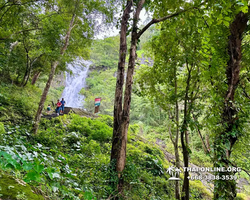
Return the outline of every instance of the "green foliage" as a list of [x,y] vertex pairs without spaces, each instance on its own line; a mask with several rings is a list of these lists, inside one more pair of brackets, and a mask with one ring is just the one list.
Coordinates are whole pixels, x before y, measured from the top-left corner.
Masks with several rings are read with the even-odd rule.
[[[17,85],[25,86],[29,81],[31,77],[39,73],[43,75],[47,75],[53,62],[60,61],[56,71],[65,71],[66,65],[77,57],[89,58],[89,46],[95,32],[93,32],[95,20],[92,15],[97,13],[103,17],[103,23],[110,23],[113,18],[113,12],[115,8],[112,0],[105,2],[101,0],[92,0],[87,2],[83,1],[66,1],[62,0],[54,1],[37,2],[29,1],[21,1],[17,3],[12,1],[8,2],[0,1],[0,17],[1,15],[0,28],[1,32],[0,36],[1,42],[0,47],[4,50],[0,55],[0,77],[7,82],[11,82]],[[65,44],[65,37],[68,31],[69,25],[73,16],[75,17],[73,22],[69,40]],[[64,55],[62,58],[62,52]]]
[[4,124],[0,122],[0,135],[5,133]]
[[91,48],[90,58],[93,62],[95,66],[103,66],[111,68],[115,68],[117,66],[117,62],[119,57],[119,36],[114,36],[116,37],[109,37],[102,40],[95,40],[92,45]]
[[[100,115],[96,120],[74,115],[55,118],[49,121],[42,119],[40,133],[34,136],[30,134],[30,125],[25,122],[32,119],[37,108],[37,104],[52,61],[60,59],[58,70],[65,70],[66,62],[70,62],[77,56],[86,58],[90,57],[94,64],[87,80],[88,87],[80,92],[86,96],[85,107],[92,112],[95,97],[101,97],[100,113],[112,115],[116,80],[116,67],[118,62],[119,36],[94,41],[90,49],[90,39],[94,36],[92,11],[102,13],[111,18],[113,9],[107,6],[114,1],[47,1],[39,2],[26,0],[21,2],[11,1],[1,1],[0,42],[1,51],[0,56],[0,120],[6,124],[0,123],[0,138],[3,142],[0,148],[0,168],[10,174],[24,180],[51,199],[107,199],[115,189],[110,183],[118,183],[117,174],[111,174],[113,163],[109,164],[113,121],[112,116]],[[137,135],[142,136],[153,142],[157,141],[173,152],[167,129],[174,130],[178,127],[169,116],[175,113],[175,102],[179,102],[180,116],[183,120],[183,106],[188,72],[192,66],[190,89],[188,93],[188,110],[197,117],[197,121],[188,118],[190,137],[191,162],[200,166],[212,166],[210,158],[201,151],[202,144],[196,133],[198,127],[203,135],[212,133],[211,140],[226,129],[221,126],[221,110],[227,86],[225,76],[228,58],[226,49],[229,32],[228,27],[238,12],[248,12],[248,2],[244,0],[217,2],[213,1],[205,2],[203,7],[182,14],[160,24],[160,26],[151,28],[138,43],[138,56],[142,61],[136,72],[137,86],[133,88],[130,122],[137,123],[129,126],[127,162],[123,175],[125,184],[123,199],[171,199],[174,194],[174,184],[167,180],[167,176],[164,172],[169,164],[159,147],[151,144]],[[239,111],[239,117],[231,131],[225,132],[225,137],[240,138],[235,145],[231,156],[232,162],[248,170],[250,166],[249,155],[249,128],[248,123],[250,105],[246,94],[250,92],[248,63],[250,59],[249,36],[246,32],[243,39],[243,47],[244,55],[242,60],[241,79],[235,95],[234,105]],[[161,2],[146,1],[145,9],[154,13],[154,18],[158,18],[174,12],[200,3],[200,1],[171,1]],[[79,16],[73,29],[68,50],[64,56],[60,58],[60,51],[73,11]],[[191,191],[190,199],[211,199],[212,196],[200,182],[190,181]],[[23,85],[23,80],[29,80],[37,71],[42,73],[38,88],[27,84],[23,89],[14,85]],[[52,99],[60,96],[63,87],[51,89],[46,104]],[[223,153],[230,148],[229,139],[219,143],[217,150]],[[15,194],[17,199],[28,199],[28,193],[21,191]],[[146,66],[146,54],[154,59],[154,66]],[[25,123],[28,127],[16,126],[17,122]],[[244,194],[239,194],[237,199],[245,199]],[[173,91],[176,79],[178,92]],[[13,190],[11,183],[5,191]],[[25,78],[27,71],[30,77]]]
[[102,114],[98,115],[99,116],[96,120],[100,121],[105,123],[112,128],[113,126],[113,117],[109,115],[100,115]]
[[212,167],[211,158],[207,155],[203,152],[205,151],[199,150],[201,151],[192,151],[191,155],[190,156],[190,161],[194,164],[201,167]]
[[1,105],[0,112],[1,118],[0,116],[0,121],[23,121],[23,119],[31,119],[34,115],[35,112],[37,108],[37,102],[39,97],[38,97],[41,91],[38,88],[31,86],[24,88],[21,89],[14,85],[7,85],[1,84],[0,87],[1,88],[0,101]]
[[247,196],[245,194],[241,193],[237,193],[237,195],[235,199],[236,200],[247,200]]
[[96,120],[94,121],[88,118],[75,115],[72,120],[70,125],[69,126],[69,131],[76,131],[83,135],[98,141],[103,142],[110,140],[111,140],[112,132],[112,131],[111,127],[110,127],[104,123],[98,120]]
[[[39,96],[40,96],[42,91],[40,90],[42,89],[44,85],[42,84],[38,84],[38,87],[33,85],[28,84],[25,88],[21,88],[15,85],[2,83],[1,85],[0,83],[0,105],[1,103],[0,110],[0,121],[19,122],[17,123],[23,122],[27,120],[31,120],[34,116],[37,110],[39,100]],[[51,101],[59,96],[61,96],[62,90],[55,87],[56,88],[51,88],[51,90],[48,95],[47,100],[45,103],[45,105],[51,104]]]
[[113,105],[115,93],[115,85],[116,79],[114,75],[116,70],[112,69],[110,70],[103,71],[97,72],[99,71],[93,71],[89,73],[89,77],[86,79],[87,85],[88,88],[85,90],[84,94],[86,98],[85,99],[84,106],[88,111],[93,112],[94,112],[94,99],[97,97],[101,97],[101,103],[100,108],[99,110],[101,114],[112,115],[113,113]]
[[204,185],[200,183],[202,182],[200,181],[190,181],[191,190],[190,193],[192,199],[212,199],[212,193],[208,191]]
[[[44,194],[52,199],[107,199],[114,189],[110,183],[118,181],[117,174],[111,174],[110,154],[112,129],[110,126],[112,121],[112,117],[103,115],[95,119],[91,119],[72,114],[69,117],[65,115],[51,120],[42,119],[39,134],[34,136],[30,135],[30,126],[5,126],[6,134],[2,134],[4,143],[0,148],[0,167],[6,173],[10,173],[34,186]],[[170,199],[174,192],[173,187],[173,183],[168,181],[168,175],[165,174],[165,170],[169,165],[163,153],[158,147],[147,142],[137,135],[139,129],[139,125],[131,125],[129,133],[129,140],[127,154],[127,164],[123,173],[125,184],[124,199],[145,199],[149,197],[152,199]],[[204,196],[205,192],[195,185],[193,189],[196,191],[197,196]],[[19,193],[21,199],[23,193]]]
[[41,195],[35,194],[33,192],[31,187],[21,180],[5,174],[1,171],[0,174],[0,193],[1,199],[8,199],[27,200],[40,200],[44,199]]

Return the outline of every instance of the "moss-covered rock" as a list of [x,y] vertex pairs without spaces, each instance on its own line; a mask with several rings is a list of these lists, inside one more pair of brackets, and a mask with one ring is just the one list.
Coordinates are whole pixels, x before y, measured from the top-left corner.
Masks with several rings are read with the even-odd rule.
[[0,199],[3,200],[44,200],[44,198],[40,195],[35,194],[32,190],[30,186],[21,180],[17,179],[14,178],[14,177],[1,173],[0,174]]

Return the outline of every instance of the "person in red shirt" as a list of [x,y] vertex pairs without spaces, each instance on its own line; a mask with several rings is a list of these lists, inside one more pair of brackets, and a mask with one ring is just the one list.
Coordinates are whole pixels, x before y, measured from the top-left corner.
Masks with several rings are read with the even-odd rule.
[[57,104],[56,112],[58,116],[59,114],[61,109],[61,105],[62,105],[59,99],[58,100],[56,106]]

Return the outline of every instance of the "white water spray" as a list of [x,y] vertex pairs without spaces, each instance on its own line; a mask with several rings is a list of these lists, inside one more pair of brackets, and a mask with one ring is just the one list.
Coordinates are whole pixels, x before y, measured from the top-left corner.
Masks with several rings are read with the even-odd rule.
[[68,69],[72,71],[72,75],[68,72],[66,72],[66,86],[62,94],[62,98],[64,98],[67,107],[79,108],[83,108],[84,99],[84,95],[79,94],[79,93],[83,87],[84,89],[86,85],[86,80],[89,67],[90,66],[92,62],[90,61],[86,61],[82,59],[77,59],[79,60],[74,61],[74,63],[67,66]]

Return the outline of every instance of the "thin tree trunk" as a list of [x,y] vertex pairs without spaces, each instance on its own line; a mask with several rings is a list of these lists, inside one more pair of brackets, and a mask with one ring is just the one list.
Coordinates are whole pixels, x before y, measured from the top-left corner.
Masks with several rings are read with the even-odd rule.
[[204,152],[204,153],[208,154],[206,153],[210,153],[209,152],[206,146],[201,133],[197,126],[196,127],[196,128],[198,132],[198,134],[201,140],[202,145]]
[[28,75],[30,70],[29,71],[30,67],[30,61],[28,51],[26,47],[25,46],[26,54],[26,67],[25,74],[22,81],[21,86],[24,87],[25,85],[26,80],[28,79]]
[[[182,196],[182,200],[189,200],[189,182],[188,175],[189,177],[189,172],[186,170],[184,173],[184,179],[183,184],[182,191],[184,194],[184,196]],[[187,144],[185,142],[185,131],[181,131],[181,141],[183,153],[184,167],[188,167],[188,155]],[[183,127],[181,128],[187,128],[187,122],[184,118]]]
[[24,88],[27,84],[30,76],[32,66],[30,66],[28,72],[26,79],[23,85]]
[[[203,137],[202,136],[201,132],[200,131],[198,126],[196,125],[195,124],[199,137],[200,137],[203,149],[206,154],[210,152],[210,149],[207,149],[210,147],[207,147]],[[196,121],[195,117],[193,116],[194,121]],[[206,136],[208,136],[207,134]]]
[[57,61],[55,62],[51,65],[51,69],[48,81],[47,82],[45,88],[41,97],[41,98],[37,112],[37,113],[35,117],[35,123],[33,129],[34,133],[36,134],[38,129],[40,120],[41,118],[41,114],[44,107],[44,105],[47,95],[49,91],[49,89],[53,79],[53,77],[55,73],[56,68],[59,62]]
[[30,65],[28,71],[27,77],[24,84],[22,85],[25,86],[26,86],[30,77],[31,71],[34,63],[37,59],[43,55],[42,53],[40,56],[35,58],[32,62],[30,60],[29,65]]
[[[176,108],[175,114],[176,116],[176,135],[174,147],[175,153],[176,162],[176,166],[179,170],[180,168],[180,160],[178,148],[179,134],[179,107],[177,95],[177,88],[178,90],[177,81],[177,75],[176,70],[177,70],[175,67],[175,94],[176,102],[175,100]],[[175,198],[179,200],[180,198],[180,185],[179,181],[175,181]],[[177,178],[179,178],[179,174],[177,174]]]
[[[189,69],[188,64],[188,62],[186,62],[186,66],[188,71],[188,75],[186,83],[185,97],[184,102],[184,116],[183,123],[181,129],[181,142],[182,146],[183,154],[184,167],[188,167],[189,163],[188,164],[189,160],[188,144],[187,133],[188,123],[187,121],[189,116],[188,109],[188,105],[187,105],[189,97],[188,96],[190,86],[191,74],[191,69]],[[184,194],[184,196],[182,196],[182,200],[189,200],[189,182],[188,175],[189,177],[189,172],[186,170],[184,173],[184,178],[182,191]],[[190,106],[192,106],[191,104]]]
[[32,85],[36,85],[35,84],[39,77],[41,73],[40,71],[38,72],[36,72],[33,76],[31,83]]
[[[28,80],[31,73],[32,65],[33,67],[34,62],[36,62],[36,60],[40,58],[45,54],[43,53],[41,54],[32,61],[30,65],[29,75],[25,85],[26,85]],[[34,85],[41,73],[41,71],[37,71],[39,72],[36,72],[33,76],[31,83],[33,85]]]
[[[169,130],[170,138],[172,142],[174,147],[175,157],[175,164],[178,169],[180,169],[180,160],[178,148],[178,140],[179,130],[179,126],[177,126],[176,131],[176,136],[174,140],[172,133],[171,132],[171,127],[169,127]],[[180,199],[180,186],[179,181],[175,181],[175,197],[176,199]],[[179,178],[179,174],[177,172],[176,177],[177,178]],[[178,117],[178,113],[176,116],[176,120]],[[179,118],[178,121],[175,122],[178,124]],[[176,111],[178,109],[177,107]]]
[[[59,63],[59,61],[56,61],[52,64],[50,73],[49,78],[46,84],[45,88],[41,97],[39,105],[35,118],[35,122],[33,127],[33,131],[35,135],[36,134],[38,130],[39,124],[41,118],[42,110],[43,110],[45,101],[50,88],[50,86],[54,76],[56,68]],[[65,39],[64,45],[61,50],[60,54],[63,56],[69,44],[69,42],[71,31],[72,30],[76,15],[74,14],[73,13],[70,23],[69,28],[66,34]]]
[[[175,154],[176,166],[179,170],[180,168],[180,160],[178,148],[178,143],[176,144],[175,142],[174,148]],[[175,181],[175,198],[179,200],[180,198],[180,185],[179,181]],[[179,174],[176,174],[176,178],[179,178]]]
[[210,153],[211,150],[210,147],[209,136],[210,135],[206,134],[206,143],[207,149]]
[[[241,12],[235,16],[235,20],[231,23],[230,27],[230,31],[231,35],[229,36],[228,45],[228,49],[229,59],[226,72],[228,89],[226,95],[225,94],[224,106],[222,114],[222,124],[225,130],[219,134],[215,139],[215,154],[214,167],[227,167],[231,166],[229,158],[233,147],[235,143],[238,139],[238,135],[231,135],[234,129],[238,129],[239,126],[238,121],[238,111],[234,103],[234,95],[239,83],[240,73],[241,66],[240,65],[242,54],[241,49],[242,35],[247,26],[248,18],[248,14]],[[214,189],[214,198],[217,199],[223,195],[223,199],[231,200],[235,199],[237,193],[236,190],[236,181],[234,180],[220,181],[222,180],[215,180]],[[219,172],[215,174],[220,176],[224,175],[233,175],[233,172]],[[226,147],[228,151],[225,151],[225,147]]]

